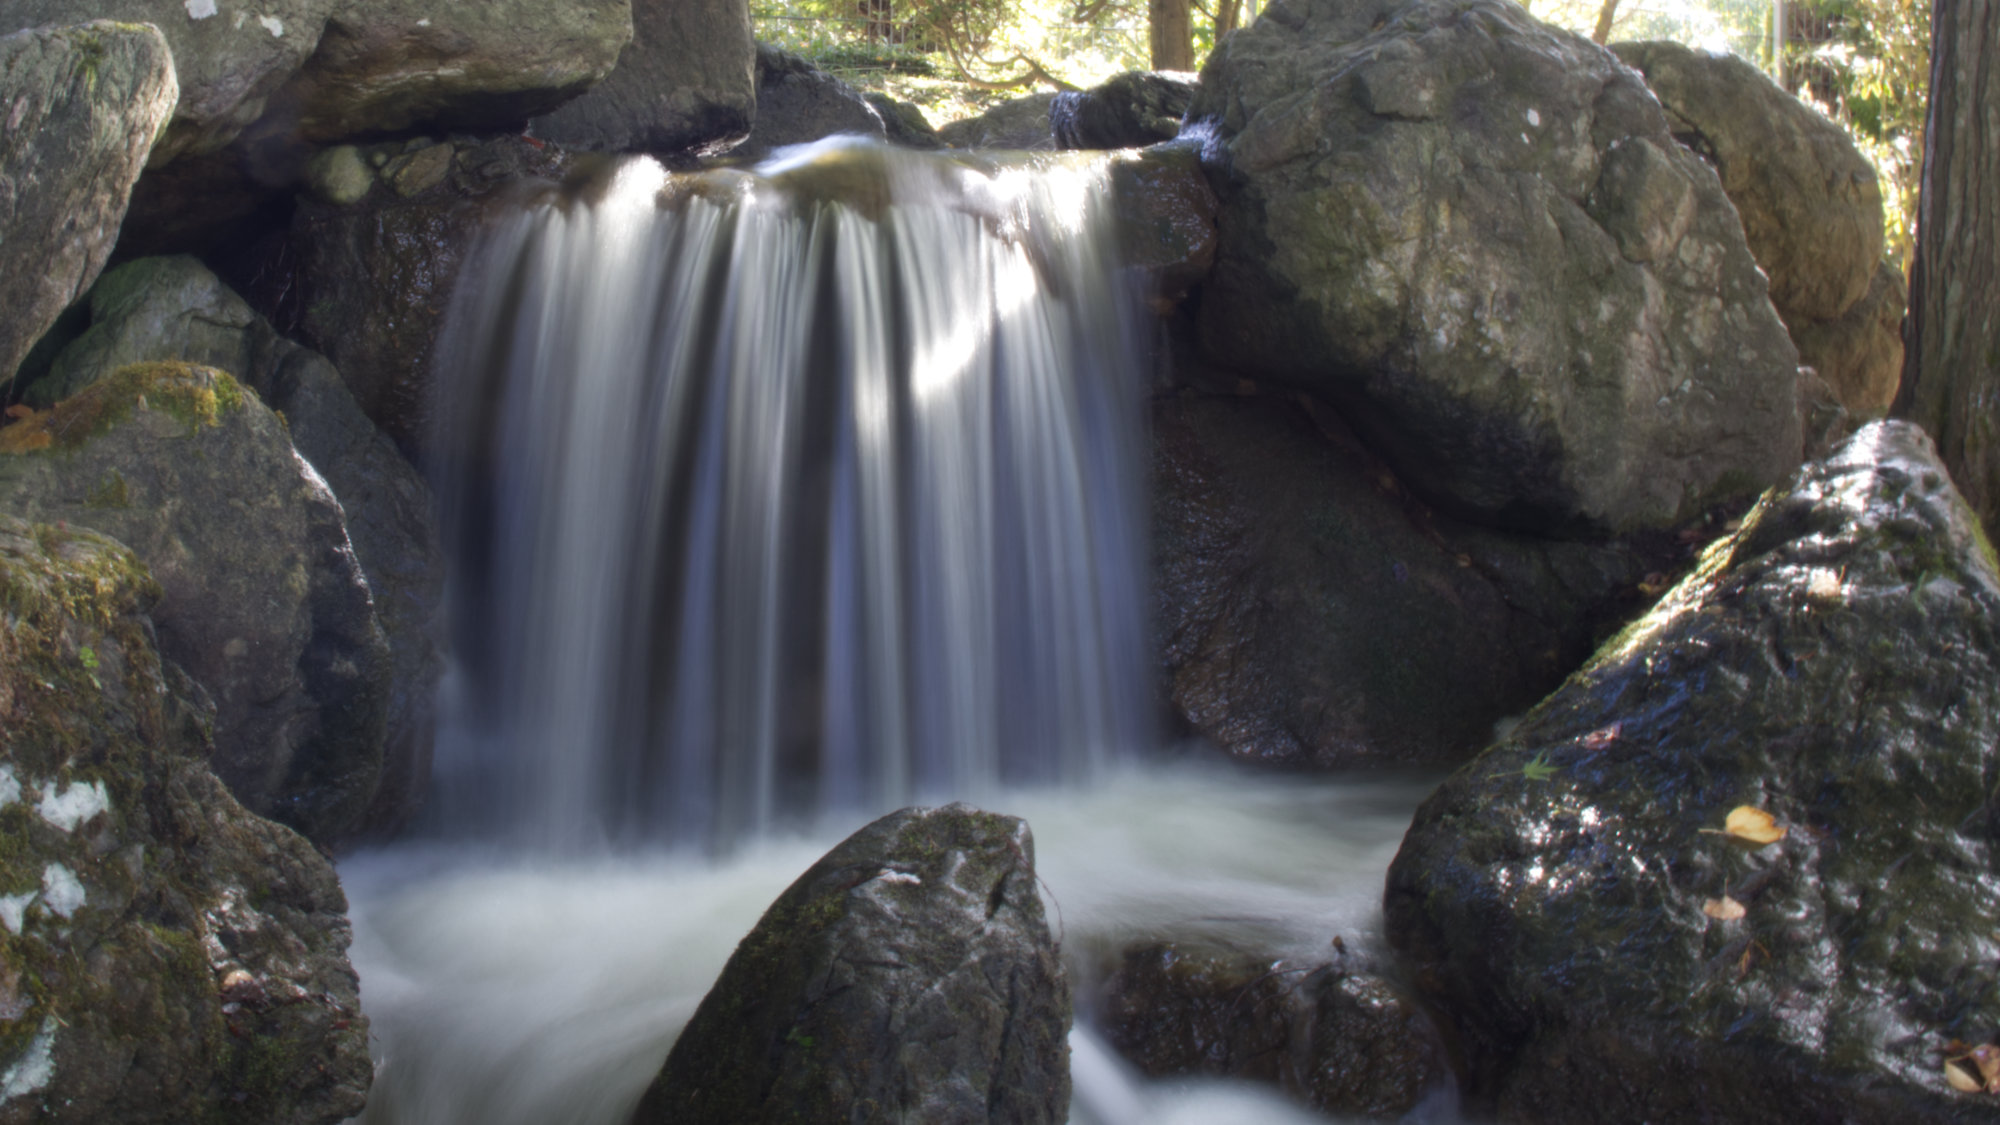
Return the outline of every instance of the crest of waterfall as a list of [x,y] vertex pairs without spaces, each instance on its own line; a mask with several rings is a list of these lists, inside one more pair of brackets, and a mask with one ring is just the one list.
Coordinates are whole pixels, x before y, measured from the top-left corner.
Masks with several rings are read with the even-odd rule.
[[970,160],[843,140],[787,152],[754,170],[671,175],[649,159],[630,159],[510,211],[468,265],[440,349],[436,475],[455,566],[451,598],[457,660],[440,740],[438,802],[447,830],[559,847],[654,839],[717,846],[826,813],[978,794],[998,784],[1071,782],[1150,740],[1141,395],[1134,301],[1116,270],[1105,168],[1092,158]]

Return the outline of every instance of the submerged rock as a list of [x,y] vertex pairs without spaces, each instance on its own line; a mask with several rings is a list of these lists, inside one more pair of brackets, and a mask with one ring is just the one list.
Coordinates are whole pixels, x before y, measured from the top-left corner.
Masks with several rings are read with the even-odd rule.
[[238,1123],[242,1125],[332,1125],[359,1112],[372,1075],[355,976],[347,961],[347,907],[331,866],[297,833],[247,813],[207,769],[209,708],[200,690],[155,651],[145,612],[161,595],[135,557],[111,540],[81,529],[31,524],[0,514],[0,830],[8,844],[0,868],[0,1123]]
[[1128,948],[1103,988],[1098,1021],[1107,1042],[1144,1074],[1157,1078],[1200,1076],[1240,1078],[1274,1085],[1322,1113],[1372,1120],[1399,1120],[1455,1081],[1449,1051],[1432,1018],[1401,987],[1364,964],[1350,966],[1345,955],[1323,964],[1294,964],[1223,948],[1175,943],[1155,943]]
[[976,116],[948,123],[937,130],[940,138],[953,148],[1053,151],[1056,145],[1050,122],[1050,110],[1056,94],[1041,92],[1004,102]]
[[1143,146],[1175,138],[1179,132],[1182,118],[1197,88],[1194,74],[1172,71],[1130,71],[1116,76],[1088,90],[1056,94],[1048,113],[1056,146],[1061,149],[1108,149]]
[[634,35],[609,75],[579,98],[531,122],[533,134],[573,148],[664,153],[723,151],[747,135],[757,112],[755,48],[748,5],[713,0],[633,0]]
[[1212,358],[1308,389],[1341,407],[1370,443],[1428,500],[1482,522],[1534,529],[1615,532],[1672,526],[1718,503],[1751,497],[1799,463],[1795,353],[1714,171],[1672,139],[1665,114],[1636,74],[1603,49],[1498,0],[1277,0],[1257,22],[1225,39],[1208,63],[1187,121],[1210,134],[1203,160],[1222,200],[1220,254],[1201,301],[1203,340]]
[[[6,106],[6,128],[0,132],[0,241],[11,264],[0,276],[0,391],[4,389],[39,337],[93,283],[111,251],[133,187],[177,99],[174,62],[159,31],[150,27],[99,22],[65,27],[47,27],[0,36],[0,105]],[[24,25],[11,4],[0,18],[0,32]],[[77,12],[50,13],[50,22],[68,22]]]
[[43,409],[129,364],[175,360],[229,371],[283,417],[292,444],[323,477],[342,508],[347,534],[365,578],[391,655],[382,780],[369,811],[355,824],[317,829],[314,839],[330,846],[352,831],[383,831],[399,826],[415,813],[429,776],[434,728],[433,699],[442,664],[439,639],[444,566],[428,488],[415,470],[358,407],[327,359],[280,337],[270,324],[195,259],[186,256],[135,260],[107,273],[90,292],[88,329],[57,356],[48,379],[28,387],[26,401]]
[[961,1123],[1060,1123],[1068,1117],[1069,988],[1049,935],[1033,869],[1033,842],[1022,820],[954,805],[939,809],[905,809],[870,824],[833,849],[781,895],[738,948],[679,1039],[633,1117],[634,1123],[750,1121]]
[[1421,807],[1387,880],[1388,931],[1426,992],[1464,1032],[1479,1093],[1503,1120],[1553,1125],[1592,1122],[1837,1121],[1853,1123],[2000,1121],[2000,1099],[1952,1090],[1942,1062],[1992,1038],[2000,1024],[2000,871],[1993,778],[2000,773],[2000,577],[1991,548],[1921,431],[1904,423],[1876,423],[1766,497],[1734,536],[1713,546],[1700,569]]
[[313,836],[335,837],[356,825],[376,791],[382,767],[390,654],[346,532],[340,506],[318,473],[295,453],[280,419],[224,372],[185,364],[157,363],[122,368],[48,410],[0,429],[0,509],[114,535],[144,561],[165,593],[153,612],[162,651],[213,696],[217,707],[213,768],[247,806]]

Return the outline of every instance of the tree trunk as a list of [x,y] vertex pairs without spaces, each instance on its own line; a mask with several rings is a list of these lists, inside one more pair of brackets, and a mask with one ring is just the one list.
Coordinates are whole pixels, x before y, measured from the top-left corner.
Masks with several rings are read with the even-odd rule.
[[1600,45],[1608,44],[1619,0],[1603,0],[1593,35],[1593,41]]
[[1219,45],[1225,36],[1238,27],[1241,13],[1241,0],[1217,0],[1214,42]]
[[1189,71],[1194,69],[1192,33],[1192,12],[1190,0],[1149,0],[1150,52],[1152,69]]
[[1905,331],[1906,361],[1894,413],[1920,423],[1935,440],[1961,491],[1990,529],[2000,530],[2000,61],[2000,0],[1936,0],[1932,20],[1931,84],[1918,223]]

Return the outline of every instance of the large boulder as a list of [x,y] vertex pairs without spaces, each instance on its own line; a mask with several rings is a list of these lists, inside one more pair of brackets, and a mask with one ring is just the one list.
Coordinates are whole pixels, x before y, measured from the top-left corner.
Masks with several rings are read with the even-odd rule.
[[1898,390],[1905,357],[1902,329],[1908,303],[1908,285],[1902,269],[1887,260],[1880,263],[1864,296],[1839,317],[1830,321],[1798,321],[1789,326],[1804,365],[1810,366],[1828,383],[1843,406],[1857,417],[1872,418],[1886,415]]
[[756,51],[747,4],[722,0],[632,0],[634,35],[609,76],[578,98],[531,122],[533,134],[570,147],[592,150],[713,153],[726,149],[747,135],[757,111]]
[[1063,149],[1109,149],[1150,145],[1177,137],[1185,112],[1198,86],[1194,74],[1172,71],[1130,71],[1118,75],[1088,90],[1058,93],[1051,103],[1048,117],[1057,148]]
[[1067,1120],[1069,988],[1050,937],[1034,873],[1032,839],[1024,821],[958,805],[935,809],[906,809],[873,822],[833,849],[783,893],[740,945],[680,1037],[633,1117],[635,1125],[676,1121],[852,1121],[930,1123],[1058,1123]]
[[1943,1062],[1991,1039],[2000,1023],[2000,864],[1992,779],[2000,773],[2000,578],[1994,553],[1922,431],[1903,423],[1874,423],[1761,502],[1736,535],[1715,545],[1698,570],[1486,753],[1453,776],[1421,807],[1388,876],[1388,935],[1466,1038],[1480,1097],[1505,1123],[1832,1121],[1852,1123],[2000,1121],[2000,1098],[1954,1092]]
[[437,338],[461,265],[485,228],[489,203],[525,178],[561,179],[570,163],[562,149],[517,137],[477,142],[417,140],[327,149],[314,164],[309,195],[300,199],[289,242],[297,263],[286,305],[297,310],[295,323],[274,314],[278,324],[333,362],[364,412],[407,453],[416,454],[430,436],[430,381]]
[[295,453],[281,420],[225,372],[163,362],[122,368],[55,406],[0,429],[0,509],[114,535],[145,562],[165,593],[153,612],[162,651],[213,696],[217,707],[213,767],[245,805],[319,839],[336,839],[357,825],[379,785],[387,707],[389,651],[345,530],[341,508],[318,473]]
[[961,149],[997,149],[1031,151],[1050,151],[1057,148],[1050,121],[1050,111],[1056,95],[1050,92],[1038,92],[1004,102],[972,117],[951,122],[937,129],[939,137],[951,147]]
[[[41,28],[0,36],[0,104],[7,107],[6,129],[0,132],[0,250],[12,264],[0,278],[0,391],[42,334],[92,283],[111,252],[133,186],[177,98],[174,63],[158,29],[98,22],[78,26]],[[11,5],[2,19],[14,19]]]
[[327,18],[344,0],[260,0],[255,8],[210,0],[10,0],[0,7],[0,33],[92,18],[155,26],[164,36],[177,80],[177,92],[168,91],[166,112],[171,116],[152,156],[157,165],[187,154],[218,150],[264,114],[268,101],[314,51]]
[[373,598],[375,613],[391,650],[382,780],[370,811],[356,827],[367,831],[394,828],[414,813],[428,778],[434,729],[433,697],[443,662],[439,654],[444,566],[428,488],[414,468],[361,411],[326,358],[282,338],[266,320],[192,257],[135,260],[108,272],[89,293],[89,327],[55,358],[49,377],[27,388],[26,401],[42,409],[135,362],[180,361],[228,371],[283,417],[292,444],[323,477],[342,507],[348,536]]
[[1714,171],[1672,139],[1665,114],[1637,75],[1596,44],[1539,23],[1505,0],[1277,0],[1256,23],[1227,38],[1210,59],[1187,121],[1210,136],[1204,158],[1222,201],[1220,255],[1201,304],[1202,337],[1212,357],[1304,387],[1339,405],[1420,494],[1476,520],[1525,528],[1612,532],[1671,526],[1716,503],[1750,497],[1798,464],[1797,357]]
[[246,812],[206,767],[208,710],[200,690],[157,654],[144,611],[161,595],[139,562],[120,545],[76,527],[34,525],[0,514],[0,834],[8,842],[0,868],[0,1125],[213,1122],[246,1125],[331,1125],[360,1112],[371,1076],[342,893],[331,866],[298,834]]
[[1477,528],[1431,511],[1322,404],[1263,394],[1232,396],[1184,391],[1154,400],[1153,425],[1155,613],[1165,683],[1179,719],[1239,759],[1292,768],[1458,764],[1486,744],[1496,721],[1527,709],[1584,660],[1607,630],[1642,606],[1638,586],[1650,571],[1671,569],[1672,559],[1624,545],[1543,540]]
[[1221,946],[1152,942],[1126,948],[1102,986],[1096,1021],[1107,1042],[1145,1075],[1156,1078],[1207,1076],[1246,1079],[1274,1085],[1316,1110],[1345,1119],[1405,1120],[1438,1091],[1454,1086],[1453,1064],[1444,1037],[1421,1004],[1362,957],[1338,948],[1330,962],[1300,964]]
[[1201,170],[1194,146],[1183,144],[1161,144],[1112,158],[1110,176],[1122,263],[1137,274],[1156,313],[1172,313],[1187,292],[1207,276],[1216,256],[1216,198]]
[[885,139],[888,131],[879,109],[856,89],[797,55],[761,42],[756,49],[757,94],[755,123],[743,143],[730,153],[733,159],[759,160],[781,146],[806,143],[835,135],[849,135]]

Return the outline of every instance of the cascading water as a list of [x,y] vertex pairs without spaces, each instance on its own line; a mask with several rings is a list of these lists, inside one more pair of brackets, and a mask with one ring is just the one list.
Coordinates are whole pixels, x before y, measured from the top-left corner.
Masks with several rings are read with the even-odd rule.
[[[1422,786],[1255,778],[1135,755],[1150,745],[1141,378],[1133,308],[1110,251],[1105,167],[1096,157],[972,160],[838,141],[784,154],[755,170],[672,177],[646,159],[607,165],[580,187],[548,190],[504,216],[467,268],[443,344],[436,472],[452,555],[456,672],[450,677],[427,837],[344,863],[377,1073],[366,1125],[621,1125],[730,951],[777,893],[840,836],[903,802],[965,797],[1028,818],[1072,971],[1134,939],[1197,936],[1283,956],[1321,956],[1334,934],[1365,943],[1377,924],[1380,879]],[[1266,1092],[1139,1083],[1082,1028],[1073,1039],[1076,1121],[1093,1125],[1268,1125],[1312,1119]]]
[[1001,783],[1074,781],[1148,740],[1139,395],[1130,303],[1113,284],[1102,164],[1073,160],[1029,167],[926,158],[850,141],[830,143],[749,174],[670,178],[649,159],[624,162],[583,193],[519,212],[494,235],[460,295],[446,347],[442,493],[458,568],[454,610],[466,674],[440,759],[447,815],[559,845],[656,837],[724,844],[820,813],[986,791]]

